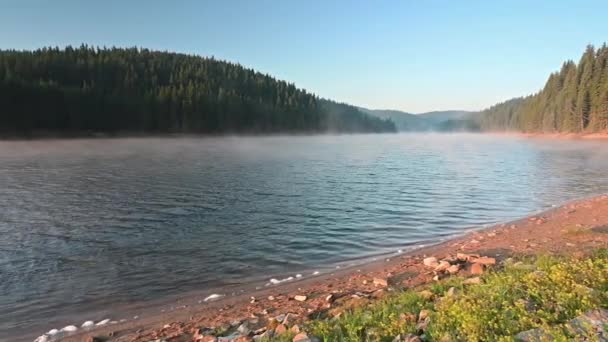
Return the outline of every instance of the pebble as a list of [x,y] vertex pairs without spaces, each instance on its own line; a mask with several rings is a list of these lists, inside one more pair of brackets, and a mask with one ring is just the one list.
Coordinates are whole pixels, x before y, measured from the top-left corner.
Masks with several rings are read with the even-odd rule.
[[373,284],[377,286],[387,287],[388,286],[388,282],[387,279],[375,277],[374,279],[373,277]]
[[478,275],[483,274],[484,270],[483,269],[483,264],[479,263],[474,263],[471,265],[470,272],[470,273],[474,275]]
[[435,267],[438,265],[438,261],[436,257],[428,257],[424,259],[423,260],[423,264],[426,266],[431,267]]
[[297,302],[298,301],[303,302],[307,300],[307,296],[303,295],[298,295],[294,296],[294,298]]
[[445,270],[450,274],[454,274],[458,273],[460,269],[460,265],[452,265]]
[[306,335],[308,334],[301,332],[303,333],[299,333],[295,336],[294,337],[292,341],[295,342],[311,342],[311,339]]
[[274,334],[278,336],[283,334],[288,331],[284,324],[280,324],[275,328],[274,333]]

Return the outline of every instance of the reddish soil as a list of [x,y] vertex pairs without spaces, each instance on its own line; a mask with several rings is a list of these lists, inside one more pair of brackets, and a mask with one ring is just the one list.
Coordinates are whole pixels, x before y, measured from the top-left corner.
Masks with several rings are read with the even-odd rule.
[[[290,313],[300,322],[335,308],[338,304],[330,304],[325,300],[328,295],[333,294],[334,298],[347,297],[357,293],[370,296],[370,301],[387,291],[383,284],[374,284],[374,278],[385,279],[391,289],[413,287],[433,281],[433,269],[423,266],[422,261],[425,256],[434,256],[439,259],[460,253],[475,253],[500,260],[512,256],[547,254],[569,254],[580,255],[601,247],[608,247],[608,196],[604,195],[571,203],[534,216],[495,226],[393,258],[389,261],[377,262],[323,276],[265,289],[244,295],[186,308],[180,311],[135,321],[111,325],[86,333],[81,333],[64,339],[64,341],[85,341],[90,336],[112,336],[110,340],[138,342],[164,338],[170,341],[191,341],[190,333],[200,327],[212,327],[238,320],[256,318],[260,320],[260,326],[264,326],[269,317]],[[294,295],[306,295],[307,299],[302,302],[294,300]],[[461,274],[469,274],[464,269]],[[257,298],[252,302],[250,296]],[[270,301],[269,296],[275,297]]]

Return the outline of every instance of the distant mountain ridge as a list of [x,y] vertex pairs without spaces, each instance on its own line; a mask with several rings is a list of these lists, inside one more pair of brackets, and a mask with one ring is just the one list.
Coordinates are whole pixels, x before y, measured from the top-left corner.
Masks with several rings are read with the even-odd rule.
[[396,110],[387,110],[375,109],[359,108],[362,112],[384,119],[388,119],[394,122],[399,131],[443,131],[456,129],[475,130],[474,127],[471,129],[462,127],[468,127],[471,117],[477,112],[458,110],[434,111],[417,114]]

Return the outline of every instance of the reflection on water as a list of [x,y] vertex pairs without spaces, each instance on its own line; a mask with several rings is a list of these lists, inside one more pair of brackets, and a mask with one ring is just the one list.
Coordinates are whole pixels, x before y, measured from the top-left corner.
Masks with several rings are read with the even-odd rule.
[[317,269],[379,253],[394,251],[459,233],[467,228],[510,219],[572,199],[608,191],[608,158],[604,142],[531,140],[479,135],[409,135],[405,134],[301,137],[68,140],[0,143],[0,331],[67,323],[64,315],[80,313],[83,321],[96,305],[111,309],[125,303],[188,291],[256,280],[292,272]]

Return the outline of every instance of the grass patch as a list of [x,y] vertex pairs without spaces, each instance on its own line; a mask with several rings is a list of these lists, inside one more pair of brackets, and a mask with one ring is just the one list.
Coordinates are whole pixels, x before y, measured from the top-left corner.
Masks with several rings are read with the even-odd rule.
[[[425,335],[426,340],[435,341],[512,341],[517,333],[535,328],[544,328],[554,340],[572,340],[563,323],[591,309],[608,307],[608,249],[602,249],[589,258],[567,258],[541,257],[533,260],[506,263],[501,271],[491,272],[482,277],[482,285],[462,285],[463,278],[450,278],[423,288],[397,293],[367,306],[343,313],[339,318],[314,320],[304,328],[309,334],[324,341],[392,341],[397,334],[419,333],[418,316],[421,310],[428,310],[430,319]],[[421,296],[418,292],[424,290],[431,291],[436,297]],[[455,294],[449,297],[445,294],[452,287],[456,288]]]

